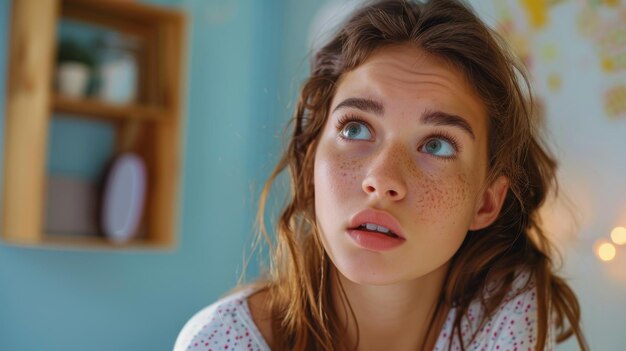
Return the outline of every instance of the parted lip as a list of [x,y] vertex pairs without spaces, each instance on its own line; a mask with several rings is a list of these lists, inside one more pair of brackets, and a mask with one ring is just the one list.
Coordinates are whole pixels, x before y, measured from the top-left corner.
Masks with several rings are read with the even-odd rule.
[[363,225],[367,223],[375,224],[381,226],[386,227],[399,237],[405,240],[405,236],[401,229],[401,227],[396,219],[390,214],[386,212],[369,208],[359,212],[352,216],[349,222],[349,230],[354,230]]

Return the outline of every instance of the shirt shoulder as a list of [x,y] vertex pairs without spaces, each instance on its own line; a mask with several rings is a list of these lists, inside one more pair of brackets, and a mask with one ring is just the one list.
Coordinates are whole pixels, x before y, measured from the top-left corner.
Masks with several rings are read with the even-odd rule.
[[246,299],[255,292],[253,288],[247,288],[227,296],[204,308],[191,317],[181,330],[175,343],[174,351],[212,350],[247,351],[270,351],[269,347],[263,338],[252,318]]
[[[478,301],[471,304],[466,317],[462,319],[461,327],[463,342],[467,350],[533,350],[537,340],[538,310],[536,286],[529,273],[520,273],[512,285],[504,300],[484,324],[479,325],[484,313],[481,305]],[[448,316],[438,340],[436,350],[447,350],[449,345],[455,313],[454,308]],[[554,341],[551,337],[551,333],[548,334],[545,350],[554,350]],[[452,340],[453,351],[459,342],[458,336]],[[470,340],[473,335],[477,335],[474,339]]]

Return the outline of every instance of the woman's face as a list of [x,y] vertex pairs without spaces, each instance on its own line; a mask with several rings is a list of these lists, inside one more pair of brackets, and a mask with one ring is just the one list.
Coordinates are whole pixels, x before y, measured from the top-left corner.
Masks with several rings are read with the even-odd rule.
[[506,186],[483,188],[487,170],[487,120],[485,107],[460,73],[442,60],[432,56],[413,46],[401,45],[384,48],[373,53],[366,62],[344,75],[338,84],[316,152],[314,165],[315,211],[324,246],[334,264],[345,277],[356,283],[382,285],[412,280],[443,269],[462,243],[469,229],[476,230],[488,226],[497,216]]

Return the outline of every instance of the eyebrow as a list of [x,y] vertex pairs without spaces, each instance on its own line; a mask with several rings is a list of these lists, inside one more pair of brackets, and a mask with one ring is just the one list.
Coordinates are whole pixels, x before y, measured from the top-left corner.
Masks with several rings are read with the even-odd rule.
[[382,116],[384,113],[384,108],[383,104],[375,100],[364,98],[347,98],[337,105],[333,111],[334,112],[342,108],[355,108],[361,110],[365,112],[370,112]]
[[[449,126],[458,127],[469,135],[475,141],[475,134],[472,128],[465,118],[460,116],[436,110],[426,109],[421,116],[422,123],[440,126]],[[347,98],[337,105],[333,110],[333,112],[343,108],[355,108],[367,112],[373,113],[379,116],[384,115],[384,105],[378,101],[366,98]]]
[[452,126],[457,127],[466,132],[470,136],[472,140],[475,140],[475,135],[472,128],[465,118],[460,116],[452,114],[447,113],[442,111],[430,110],[425,110],[421,118],[423,123],[435,125],[440,126]]

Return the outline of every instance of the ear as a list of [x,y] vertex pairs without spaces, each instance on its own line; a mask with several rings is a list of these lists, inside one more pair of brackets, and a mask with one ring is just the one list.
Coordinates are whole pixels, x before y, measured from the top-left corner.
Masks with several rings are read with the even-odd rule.
[[478,201],[473,220],[470,225],[469,230],[473,231],[482,229],[490,225],[495,221],[499,214],[508,190],[509,184],[508,178],[503,175],[501,175],[487,188],[481,196],[479,201]]

